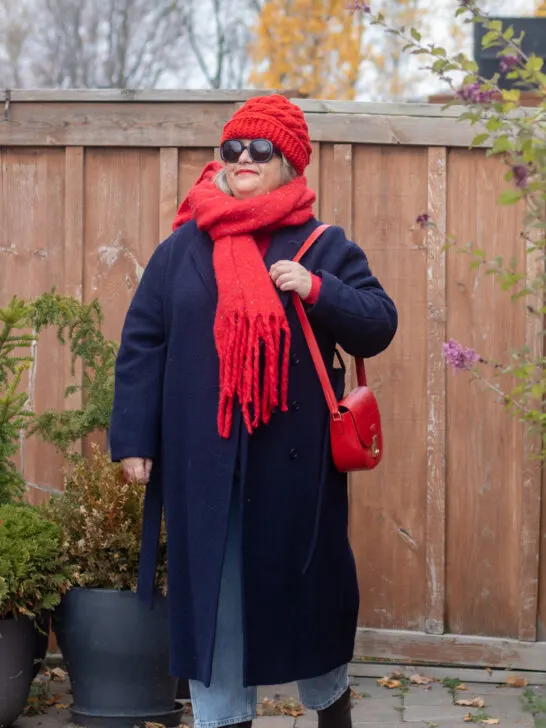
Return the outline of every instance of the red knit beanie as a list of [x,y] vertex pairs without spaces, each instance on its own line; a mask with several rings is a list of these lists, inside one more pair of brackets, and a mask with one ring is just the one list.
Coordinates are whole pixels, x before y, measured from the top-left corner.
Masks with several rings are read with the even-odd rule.
[[298,174],[302,175],[310,160],[312,150],[308,127],[302,110],[283,96],[274,95],[251,98],[237,111],[223,129],[222,142],[229,139],[255,139],[262,138],[270,140],[284,155],[293,166]]

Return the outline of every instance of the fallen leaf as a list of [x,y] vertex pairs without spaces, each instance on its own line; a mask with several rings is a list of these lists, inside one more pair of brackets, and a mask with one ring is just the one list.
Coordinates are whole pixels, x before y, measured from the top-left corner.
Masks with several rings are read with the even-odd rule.
[[462,683],[458,685],[457,684],[456,690],[459,691],[467,691],[468,689],[466,685],[467,684]]
[[482,724],[491,725],[498,725],[500,722],[500,720],[496,718],[488,718],[490,719],[485,719],[481,721]]
[[60,667],[57,667],[50,670],[50,674],[52,679],[57,681],[61,681],[62,682],[66,680],[68,676],[68,673]]
[[511,676],[507,679],[506,683],[508,686],[518,688],[526,687],[529,684],[526,678],[522,676]]
[[145,728],[165,728],[164,724],[156,722],[148,721],[146,721],[144,725],[145,725]]
[[57,709],[60,710],[68,709],[70,707],[69,704],[57,703],[56,706]]
[[473,718],[472,714],[470,712],[466,714],[465,713],[464,719],[463,717],[464,722],[472,722],[472,718]]
[[480,697],[469,699],[459,699],[455,701],[455,705],[467,707],[483,708],[485,704],[484,699]]
[[299,717],[305,714],[305,711],[302,705],[296,700],[292,698],[285,699],[284,701],[272,700],[266,697],[264,697],[257,709],[257,713],[259,717],[267,717],[284,715],[295,718]]
[[352,688],[350,688],[350,691],[351,695],[354,699],[361,700],[363,699],[363,695],[357,692]]
[[427,677],[419,674],[413,674],[409,679],[412,684],[419,685],[427,685],[434,682],[434,678]]
[[389,689],[393,689],[401,687],[401,681],[396,679],[392,679],[388,677],[383,678],[376,680],[380,686],[385,687]]

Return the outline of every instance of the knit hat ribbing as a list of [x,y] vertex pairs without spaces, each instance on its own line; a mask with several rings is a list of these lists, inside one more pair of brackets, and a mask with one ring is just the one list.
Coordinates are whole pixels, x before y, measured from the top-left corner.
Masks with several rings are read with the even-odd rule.
[[284,155],[293,166],[298,174],[302,175],[310,160],[312,150],[308,127],[303,113],[300,108],[281,95],[274,95],[251,98],[237,111],[223,129],[222,142],[229,139],[253,139],[262,138],[270,140]]

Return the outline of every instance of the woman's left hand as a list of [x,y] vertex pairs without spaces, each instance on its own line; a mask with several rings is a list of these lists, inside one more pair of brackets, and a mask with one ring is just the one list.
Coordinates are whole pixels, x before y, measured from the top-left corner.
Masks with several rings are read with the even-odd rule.
[[308,298],[312,285],[312,280],[310,272],[299,263],[287,260],[281,260],[272,265],[270,269],[270,276],[276,286],[282,291],[294,291],[303,299]]

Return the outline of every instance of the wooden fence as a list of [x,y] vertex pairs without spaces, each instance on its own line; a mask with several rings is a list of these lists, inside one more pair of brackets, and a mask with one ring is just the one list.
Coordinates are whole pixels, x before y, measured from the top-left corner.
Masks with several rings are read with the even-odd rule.
[[[351,481],[351,536],[358,564],[362,601],[356,658],[390,657],[399,660],[539,670],[546,666],[546,562],[541,531],[542,486],[540,468],[528,458],[536,445],[493,397],[462,375],[445,370],[441,344],[452,336],[491,359],[501,359],[507,347],[528,344],[536,350],[541,344],[534,321],[489,279],[478,283],[466,257],[442,253],[445,232],[455,236],[461,246],[472,240],[491,256],[499,254],[525,264],[518,209],[497,207],[495,198],[505,185],[502,165],[468,146],[476,131],[436,105],[387,105],[301,100],[313,138],[313,159],[307,178],[318,194],[317,215],[326,222],[340,224],[367,253],[373,269],[399,306],[400,331],[387,353],[370,362],[371,381],[382,407],[386,448],[384,461],[375,473],[355,475]],[[207,160],[214,157],[223,124],[246,96],[238,93],[100,92],[0,92],[4,113],[0,125],[0,285],[2,303],[14,294],[29,298],[52,287],[85,300],[99,296],[105,310],[107,335],[116,339],[137,280],[155,245],[168,234],[177,205]],[[63,407],[63,389],[70,379],[69,362],[52,335],[46,335],[29,376],[29,389],[35,408]],[[48,445],[32,440],[23,443],[21,462],[33,502],[61,485],[61,462]],[[414,222],[427,211],[437,226],[423,231]]]

